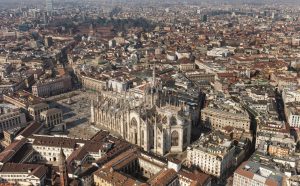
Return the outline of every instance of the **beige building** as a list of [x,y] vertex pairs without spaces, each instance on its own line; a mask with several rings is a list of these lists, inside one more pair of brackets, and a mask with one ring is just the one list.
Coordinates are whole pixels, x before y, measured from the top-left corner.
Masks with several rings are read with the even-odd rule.
[[285,116],[288,123],[290,127],[300,128],[300,102],[292,101],[294,102],[285,103],[284,112],[285,110]]
[[296,90],[287,88],[285,89],[283,89],[282,93],[282,97],[284,104],[286,104],[292,102],[300,102],[300,90]]
[[131,186],[141,185],[162,186],[186,186],[195,185],[210,186],[211,182],[211,179],[209,175],[202,173],[193,173],[181,167],[181,162],[174,161],[170,161],[166,162],[156,157],[140,151],[136,149],[130,149],[104,164],[99,170],[94,173],[94,184],[97,186]]
[[5,163],[0,169],[0,183],[8,183],[22,185],[42,186],[45,185],[46,174],[47,172],[47,167],[43,165],[33,164],[10,163],[9,163]]
[[49,109],[49,108],[48,104],[44,103],[37,103],[39,104],[30,105],[28,108],[29,115],[33,118],[32,119],[36,121],[40,121],[40,113]]
[[26,122],[26,118],[24,113],[20,112],[19,110],[15,110],[15,111],[10,112],[0,115],[0,132],[3,132],[4,130],[8,130],[16,128],[25,126]]
[[[74,169],[80,169],[79,165],[86,164],[90,164],[101,158],[106,155],[107,152],[111,152],[109,150],[115,149],[115,153],[121,153],[121,151],[130,147],[128,143],[120,139],[115,138],[109,135],[109,133],[105,131],[100,131],[89,139],[82,139],[65,137],[61,137],[45,135],[31,135],[28,139],[32,146],[35,151],[33,159],[37,161],[46,161],[49,163],[57,162],[59,160],[60,150],[61,148],[67,159],[71,162]],[[107,141],[107,137],[111,140]]]
[[54,79],[46,80],[42,80],[38,82],[34,85],[32,87],[32,91],[33,95],[40,97],[47,97],[58,94],[63,93],[72,89],[72,85],[71,78],[69,75],[67,75]]
[[179,69],[182,71],[186,71],[195,70],[195,65],[196,67],[195,63],[186,58],[184,58],[179,60],[178,61],[179,65]]
[[219,109],[211,108],[206,107],[208,108],[204,108],[201,112],[201,116],[202,124],[209,128],[220,129],[221,129],[227,126],[231,126],[235,128],[243,129],[246,131],[250,131],[250,119],[248,114],[246,113],[233,113]]
[[9,103],[17,107],[22,109],[27,110],[30,105],[34,105],[42,102],[42,99],[38,97],[37,97],[32,94],[28,92],[23,90],[24,91],[18,91],[14,93],[11,93],[3,94],[2,101]]
[[202,138],[191,145],[187,150],[187,162],[189,165],[193,165],[200,168],[204,172],[211,175],[215,176],[219,178],[225,176],[228,170],[234,166],[235,162],[235,148],[231,141],[222,140],[215,136],[209,136]]
[[286,185],[285,176],[284,174],[272,168],[267,167],[255,162],[249,161],[242,163],[238,169],[234,172],[233,186],[246,186],[250,185],[261,186],[279,186]]
[[290,147],[288,145],[284,144],[276,143],[271,143],[273,144],[269,145],[268,149],[268,153],[272,156],[283,157],[288,157],[290,153]]
[[74,148],[83,147],[86,141],[84,140],[74,139],[61,137],[45,136],[40,136],[36,135],[29,138],[29,140],[32,144],[33,149],[37,152],[35,155],[34,159],[38,161],[41,160],[45,160],[49,162],[54,162],[58,161],[60,153],[60,149],[62,148],[65,155],[66,155],[67,159],[75,150]]
[[65,123],[63,123],[62,111],[61,110],[56,108],[52,108],[52,109],[47,110],[40,113],[40,117],[45,127],[50,128],[48,127],[53,127],[58,125],[62,125],[64,130],[65,128],[66,130]]
[[213,73],[207,73],[203,70],[195,70],[191,71],[185,72],[186,77],[190,79],[190,80],[199,81],[215,82],[215,74]]
[[106,81],[104,81],[93,78],[81,75],[80,74],[80,78],[82,86],[83,87],[87,89],[92,90],[99,92],[101,92],[105,87],[106,89],[107,84]]
[[4,138],[2,142],[1,142],[4,147],[6,147],[10,145],[14,140],[17,135],[21,130],[22,128],[20,127],[16,127],[18,128],[14,128],[10,130],[4,130],[3,132]]
[[[7,82],[1,82],[0,88],[0,92],[4,92],[3,93],[10,91],[17,91],[24,88],[26,86],[25,81],[27,79],[23,79],[18,81],[17,80],[16,78],[15,81],[7,80]],[[11,79],[13,79],[12,77]]]

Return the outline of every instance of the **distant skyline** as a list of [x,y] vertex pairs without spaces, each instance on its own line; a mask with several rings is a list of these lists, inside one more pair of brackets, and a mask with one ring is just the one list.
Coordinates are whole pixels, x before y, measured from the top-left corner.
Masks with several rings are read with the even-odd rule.
[[[196,0],[166,0],[162,1],[158,0],[54,0],[54,2],[87,2],[85,1],[94,2],[129,2],[133,3],[134,2],[139,3],[144,2],[142,3],[153,2],[173,3],[217,3],[215,2],[224,3],[256,3],[263,4],[268,3],[272,4],[277,3],[300,3],[299,0],[200,0],[202,1]],[[13,2],[26,3],[39,2],[43,3],[46,1],[44,0],[0,0],[0,2],[5,3],[15,3]]]
[[[240,0],[200,0],[202,1],[196,0],[163,0],[165,1],[157,0],[100,0],[53,0],[54,8],[56,3],[62,5],[65,3],[74,3],[80,6],[90,4],[96,4],[96,7],[104,5],[113,6],[122,6],[124,3],[130,6],[141,5],[148,5],[152,6],[159,5],[174,5],[179,4],[201,6],[211,5],[220,6],[220,9],[223,4],[237,6],[244,4],[248,4],[262,7],[269,6],[275,8],[281,6],[285,6],[288,8],[296,9],[300,9],[300,1],[298,0]],[[0,0],[1,5],[0,9],[14,8],[18,8],[26,6],[42,9],[44,8],[47,0]]]

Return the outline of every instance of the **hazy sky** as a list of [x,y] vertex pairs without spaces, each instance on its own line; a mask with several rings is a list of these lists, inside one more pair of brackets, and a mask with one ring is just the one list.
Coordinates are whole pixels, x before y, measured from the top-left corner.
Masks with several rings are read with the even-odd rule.
[[[102,2],[104,1],[109,2],[113,1],[118,2],[151,2],[155,1],[160,2],[198,2],[208,2],[212,1],[217,2],[225,2],[230,3],[230,2],[234,3],[238,2],[249,3],[271,3],[282,2],[280,3],[287,2],[299,2],[299,0],[162,0],[164,1],[158,0],[54,0],[55,3],[55,1],[60,2],[72,2],[76,1],[78,2],[83,1],[81,2],[89,1],[93,1],[97,2],[98,1]],[[46,1],[44,0],[0,0],[0,2],[22,2],[40,2],[42,3]]]
[[[286,4],[286,3],[294,5],[298,5],[300,4],[300,0],[52,0],[55,2],[80,2],[84,3],[88,1],[91,2],[104,2],[109,3],[116,2],[120,2],[127,3],[125,2],[135,3],[135,2],[140,4],[142,3],[151,2],[152,4],[157,2],[158,3],[188,3],[199,3],[199,2],[203,3],[203,2],[207,3],[212,2],[217,3],[215,2],[222,3],[228,3],[226,4],[234,3],[232,4],[240,3],[244,3],[251,4],[249,3],[262,4],[268,4],[273,5],[278,3],[282,4]],[[15,4],[13,5],[18,6],[21,4],[28,4],[26,3],[32,4],[41,5],[45,3],[45,0],[0,0],[0,3],[2,3],[2,5],[7,4]],[[0,7],[1,9],[1,4]]]

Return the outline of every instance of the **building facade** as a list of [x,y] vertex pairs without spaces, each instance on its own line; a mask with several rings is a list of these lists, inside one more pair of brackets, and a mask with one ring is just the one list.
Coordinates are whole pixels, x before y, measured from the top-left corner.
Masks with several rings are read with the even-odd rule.
[[282,95],[283,101],[286,105],[286,103],[295,102],[299,102],[300,100],[300,94],[299,90],[295,90],[287,88],[288,89],[284,89],[282,92]]
[[46,11],[50,13],[53,11],[53,0],[46,0]]
[[290,103],[286,103],[285,106],[284,110],[285,112],[285,116],[290,127],[292,127],[299,128],[300,126],[300,102],[288,102]]
[[280,186],[284,184],[284,182],[285,176],[277,170],[268,168],[263,166],[258,163],[250,161],[246,162],[244,162],[234,173],[233,186],[258,185],[256,186]]
[[40,113],[49,109],[49,105],[45,103],[37,103],[39,104],[30,105],[28,108],[29,115],[31,116],[33,120],[38,121],[40,121]]
[[0,183],[11,183],[21,185],[23,185],[44,186],[47,170],[46,166],[42,165],[32,164],[9,163],[6,163],[1,167],[0,172]]
[[101,92],[103,89],[107,88],[107,82],[102,80],[100,80],[93,78],[81,75],[78,76],[81,82],[83,88],[93,90],[97,92]]
[[233,113],[221,110],[220,109],[210,108],[206,107],[208,108],[204,108],[201,112],[201,116],[202,124],[209,128],[220,129],[224,127],[229,126],[236,128],[243,129],[246,131],[250,131],[250,119],[247,113]]
[[63,93],[72,89],[72,86],[71,77],[68,75],[60,77],[59,78],[47,81],[41,81],[32,86],[32,91],[33,95],[40,97],[47,97]]
[[65,128],[65,124],[63,123],[62,110],[55,108],[54,108],[41,112],[40,116],[41,120],[45,126],[47,128],[56,126],[60,125],[64,125],[64,130]]
[[225,177],[226,173],[228,173],[228,169],[229,169],[235,166],[235,157],[236,147],[234,146],[232,141],[223,140],[217,136],[213,135],[209,135],[202,138],[195,142],[190,146],[188,147],[187,152],[187,161],[188,165],[192,165],[200,168],[204,172],[211,175],[221,178]]
[[[133,185],[141,185],[164,186],[185,186],[196,185],[211,186],[211,178],[209,175],[202,173],[194,173],[189,170],[185,169],[181,167],[181,162],[167,162],[149,154],[135,149],[131,149],[126,151],[108,162],[94,173],[94,184],[98,186]],[[142,176],[143,180],[140,179]]]
[[43,160],[50,162],[58,162],[60,158],[60,153],[62,148],[64,154],[67,158],[74,152],[75,148],[81,147],[84,146],[84,145],[86,141],[67,138],[62,137],[42,136],[32,136],[29,140],[29,141],[32,145],[33,149],[37,152],[35,155],[34,159],[38,161]]
[[4,130],[8,130],[16,128],[25,126],[26,122],[26,118],[24,113],[23,113],[18,110],[10,112],[1,115],[0,118],[0,132],[3,132]]

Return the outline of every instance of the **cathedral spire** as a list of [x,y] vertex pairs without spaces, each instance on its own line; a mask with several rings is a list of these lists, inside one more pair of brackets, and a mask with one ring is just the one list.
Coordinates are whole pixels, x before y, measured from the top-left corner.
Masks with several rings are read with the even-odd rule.
[[144,86],[143,94],[144,92],[143,96],[144,100],[144,104],[148,103],[147,102],[147,98],[146,100],[147,96],[147,85]]
[[156,68],[156,63],[154,63],[152,75],[152,88],[156,87],[155,86],[156,74],[155,70]]
[[94,101],[92,98],[91,103],[91,121],[90,119],[91,123],[93,123],[94,125],[95,121],[95,112]]
[[161,109],[162,105],[162,99],[160,97],[159,102],[159,106]]
[[99,93],[97,93],[97,103],[99,103],[100,99]]
[[156,65],[154,61],[154,63],[152,75],[151,90],[151,107],[153,107],[155,103],[154,96],[155,92],[156,80],[156,71],[155,73]]

